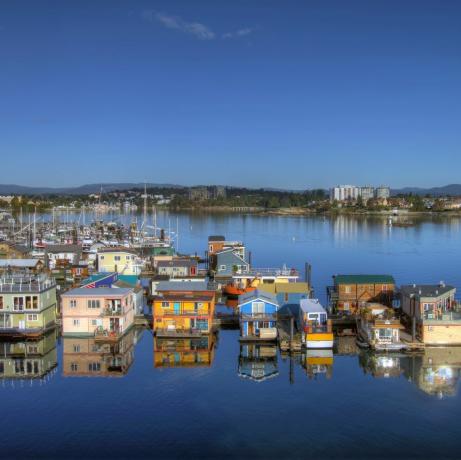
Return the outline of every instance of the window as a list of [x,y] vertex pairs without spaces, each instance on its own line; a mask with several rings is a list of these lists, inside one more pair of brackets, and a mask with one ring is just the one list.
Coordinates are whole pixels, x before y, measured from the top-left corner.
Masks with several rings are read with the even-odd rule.
[[104,256],[102,254],[100,257],[100,260],[104,260]]
[[74,319],[73,321],[73,325],[75,326],[79,326],[80,324],[80,320],[78,319]]
[[28,348],[28,352],[31,353],[38,353],[38,346],[34,345],[36,346],[29,345]]
[[78,370],[78,364],[76,363],[71,363],[71,364],[70,368],[72,372],[77,372]]
[[92,321],[92,326],[97,326],[97,321],[98,320],[94,319]]
[[252,313],[264,313],[265,307],[265,306],[264,302],[256,301],[252,303]]
[[13,300],[13,310],[16,311],[23,311],[24,307],[24,298],[22,297],[14,297]]
[[36,314],[28,314],[27,317],[28,321],[37,321],[38,319],[38,315]]
[[226,265],[220,265],[220,270],[222,271],[226,270]]
[[92,309],[96,309],[100,308],[100,300],[90,299],[92,300],[88,300],[87,304],[88,308]]
[[88,370],[91,372],[95,372],[100,371],[101,367],[100,363],[99,363],[93,362],[95,363],[89,363],[88,366]]
[[126,260],[130,260],[131,258],[131,256],[127,255],[126,258]]
[[120,261],[121,259],[121,257],[119,256],[114,256],[114,261]]
[[76,344],[75,345],[74,343],[73,348],[74,353],[79,353],[80,351],[80,345]]
[[26,309],[31,309],[32,307],[32,297],[30,296],[26,296],[25,299],[25,305]]
[[32,309],[37,310],[38,308],[38,296],[32,296]]
[[76,308],[77,304],[77,300],[75,299],[71,299],[70,302],[70,308]]
[[162,302],[161,304],[162,308],[169,308],[169,302]]
[[351,286],[347,286],[346,284],[345,288],[345,292],[346,294],[350,294],[351,292]]

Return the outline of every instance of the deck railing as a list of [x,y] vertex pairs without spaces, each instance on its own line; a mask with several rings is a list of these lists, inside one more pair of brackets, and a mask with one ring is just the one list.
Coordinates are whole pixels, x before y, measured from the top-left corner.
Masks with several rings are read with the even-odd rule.
[[163,311],[161,315],[156,315],[159,316],[208,316],[211,312],[207,309],[189,310],[181,309],[179,310],[167,310]]
[[274,313],[250,313],[246,314],[242,313],[239,318],[243,321],[276,321],[278,316]]

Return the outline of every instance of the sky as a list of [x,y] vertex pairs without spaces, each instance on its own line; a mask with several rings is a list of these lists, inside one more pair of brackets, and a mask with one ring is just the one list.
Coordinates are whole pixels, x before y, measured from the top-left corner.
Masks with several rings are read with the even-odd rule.
[[461,1],[455,0],[259,0],[186,0],[182,1],[102,0],[1,0],[0,5],[0,183],[39,186],[69,186],[106,182],[149,182],[187,185],[206,184],[307,189],[343,184],[429,187],[461,182]]

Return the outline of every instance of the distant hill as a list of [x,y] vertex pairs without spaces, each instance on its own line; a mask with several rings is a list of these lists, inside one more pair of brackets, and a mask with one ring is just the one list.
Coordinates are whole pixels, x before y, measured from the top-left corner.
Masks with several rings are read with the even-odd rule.
[[[107,183],[105,184],[88,184],[76,187],[31,187],[12,184],[0,184],[0,195],[8,195],[12,194],[21,195],[48,195],[52,194],[73,195],[83,195],[95,193],[99,193],[102,186],[103,193],[111,192],[117,190],[126,190],[136,188],[144,189],[144,183]],[[171,184],[160,184],[146,183],[147,188],[183,188],[183,186]]]
[[443,196],[461,196],[461,184],[451,184],[446,186],[429,188],[408,187],[400,189],[395,189],[391,190],[391,194],[395,196],[399,194],[409,194],[420,195]]
[[[106,183],[104,184],[87,184],[75,187],[32,187],[13,184],[0,184],[0,195],[49,195],[53,194],[64,195],[86,195],[100,192],[102,186],[103,192],[107,193],[117,190],[125,190],[137,188],[144,189],[144,183]],[[430,188],[408,187],[391,190],[391,195],[406,194],[414,194],[423,196],[427,194],[434,196],[442,196],[446,195],[455,196],[461,196],[461,184],[451,184],[446,186]],[[161,188],[178,189],[185,188],[185,186],[174,184],[147,183],[147,188]],[[265,191],[303,193],[303,190],[284,189],[267,187],[260,189]],[[229,186],[228,188],[235,189],[244,189],[251,190],[251,188]]]

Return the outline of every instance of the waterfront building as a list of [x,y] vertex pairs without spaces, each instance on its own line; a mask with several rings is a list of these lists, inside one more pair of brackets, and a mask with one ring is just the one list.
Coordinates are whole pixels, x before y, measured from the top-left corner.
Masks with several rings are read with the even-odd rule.
[[375,196],[375,191],[374,187],[370,186],[365,186],[360,188],[360,195],[364,203],[366,204],[367,201],[374,198]]
[[189,189],[189,200],[194,201],[204,201],[210,199],[211,196],[207,188],[208,187],[194,187]]
[[333,334],[331,320],[328,319],[327,312],[320,303],[318,299],[301,299],[299,305],[300,309],[299,310],[298,322],[301,326],[302,334],[302,341],[306,348],[310,349],[321,348],[333,348]]
[[157,273],[160,275],[167,275],[171,278],[182,277],[195,277],[198,273],[198,263],[196,259],[189,258],[183,257],[176,257],[169,261],[165,260],[157,262]]
[[438,284],[428,285],[417,285],[417,284],[401,286],[399,291],[402,311],[411,321],[416,333],[422,342],[428,345],[461,345],[461,305],[455,300],[456,288],[442,282]]
[[330,189],[330,201],[337,201],[341,202],[348,201],[356,201],[360,195],[361,188],[353,185],[339,185]]
[[0,241],[0,259],[21,259],[30,257],[30,249],[25,246],[6,241]]
[[380,186],[376,188],[376,198],[381,199],[388,199],[390,196],[390,188],[387,186]]
[[159,283],[156,288],[157,294],[153,299],[153,328],[154,332],[157,336],[178,337],[195,337],[211,333],[213,329],[213,321],[215,309],[215,292],[209,289],[206,282],[202,282],[168,281]]
[[407,347],[400,339],[400,330],[404,328],[396,317],[393,309],[384,305],[376,303],[370,303],[360,308],[358,322],[358,337],[362,340],[374,350],[397,351]]
[[125,334],[134,324],[135,307],[133,300],[133,288],[109,288],[105,287],[89,289],[84,287],[69,290],[61,296],[62,302],[62,328],[64,336],[91,336],[99,340],[116,340]]
[[117,341],[113,342],[102,342],[98,341],[93,337],[63,337],[63,354],[62,373],[64,377],[75,377],[79,376],[92,377],[121,377],[127,374],[134,360],[134,347],[136,339],[136,328],[131,328],[126,334]]
[[56,298],[56,282],[52,279],[43,274],[35,275],[16,275],[5,275],[0,278],[0,335],[7,336],[12,336],[21,335],[38,337],[49,330],[54,329],[56,322],[57,303]]
[[214,254],[215,260],[215,277],[222,278],[228,278],[235,274],[248,273],[250,269],[250,265],[248,261],[241,257],[240,253],[235,251],[234,249],[225,249]]
[[240,329],[240,340],[276,340],[277,336],[277,313],[279,306],[275,295],[257,289],[239,296],[239,302],[238,306]]
[[21,273],[25,275],[36,274],[40,273],[44,267],[44,262],[38,259],[20,258],[18,259],[0,259],[0,274],[17,273]]
[[212,365],[215,355],[216,334],[212,334],[199,337],[169,338],[154,336],[154,368],[191,367],[209,367]]
[[333,275],[334,285],[327,288],[327,292],[330,308],[342,313],[351,314],[356,314],[361,305],[371,302],[381,303],[387,306],[392,306],[395,288],[395,282],[393,277],[389,275]]
[[279,374],[277,358],[277,347],[275,344],[263,343],[241,343],[238,366],[238,373],[239,377],[251,380],[256,382],[260,382],[275,377]]
[[73,244],[53,244],[47,246],[45,252],[45,264],[49,269],[53,269],[59,266],[65,266],[78,265],[81,259],[82,251],[81,246]]
[[136,251],[126,248],[103,248],[98,251],[97,257],[98,269],[101,272],[118,272],[119,274],[130,275],[139,275],[141,272],[142,265],[138,259]]
[[0,341],[0,380],[7,379],[26,379],[30,381],[32,379],[40,379],[44,377],[57,367],[57,358],[56,335],[55,331],[51,331],[36,340],[16,341],[11,342],[5,341]]
[[272,283],[262,283],[257,286],[262,291],[275,295],[280,307],[289,304],[299,304],[302,299],[306,299],[310,297],[311,289],[308,283],[304,282],[276,282]]
[[218,263],[216,254],[224,251],[231,250],[239,258],[250,263],[249,256],[247,256],[246,251],[245,245],[240,241],[227,241],[225,237],[220,235],[213,235],[208,237],[208,254],[209,270],[216,270]]

